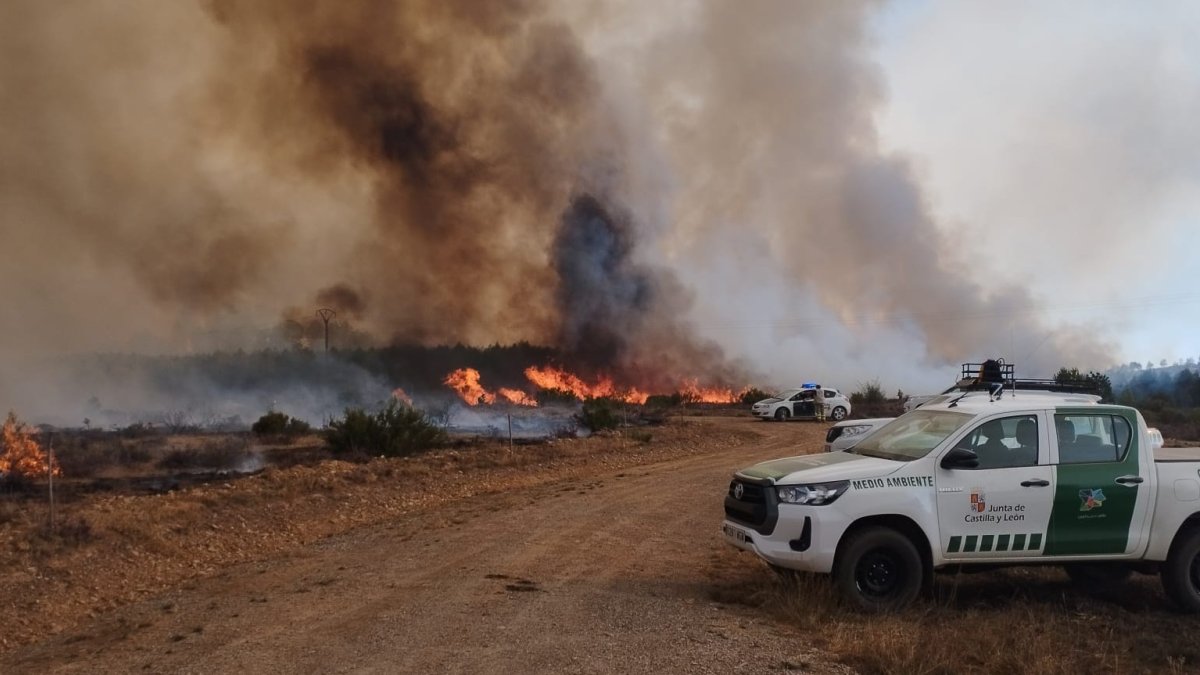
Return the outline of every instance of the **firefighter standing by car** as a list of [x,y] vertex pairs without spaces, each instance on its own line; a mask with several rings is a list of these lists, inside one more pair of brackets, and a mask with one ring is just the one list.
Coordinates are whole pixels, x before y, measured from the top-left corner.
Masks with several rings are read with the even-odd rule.
[[819,422],[824,422],[826,418],[825,407],[825,400],[824,391],[821,385],[817,384],[813,391],[813,409],[814,419]]

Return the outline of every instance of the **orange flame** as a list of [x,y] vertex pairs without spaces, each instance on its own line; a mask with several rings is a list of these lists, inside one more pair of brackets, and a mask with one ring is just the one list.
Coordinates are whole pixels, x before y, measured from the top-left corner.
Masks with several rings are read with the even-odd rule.
[[391,393],[392,398],[410,407],[413,407],[413,400],[403,389],[398,387]]
[[46,456],[34,438],[34,429],[18,421],[15,413],[10,412],[0,431],[0,443],[4,447],[0,451],[0,474],[11,474],[33,478],[42,477],[52,473],[56,476],[61,475],[61,470],[57,463],[51,468]]
[[505,388],[501,387],[497,392],[500,397],[513,404],[532,407],[536,407],[538,404],[535,398],[523,391],[514,389]]
[[490,404],[495,401],[495,395],[483,388],[480,382],[481,377],[479,372],[472,368],[462,368],[454,371],[445,378],[444,383],[456,391],[461,398],[469,405]]
[[618,399],[626,402],[641,404],[648,398],[647,394],[636,389],[619,390],[610,378],[602,377],[594,384],[588,384],[572,373],[553,367],[540,367],[533,366],[525,369],[525,375],[532,383],[542,389],[560,390],[569,392],[581,399],[605,397]]
[[715,387],[699,387],[698,380],[685,380],[680,388],[680,394],[686,401],[704,403],[733,403],[738,401],[741,396],[729,388]]
[[524,391],[506,388],[500,388],[497,393],[489,391],[481,385],[481,374],[473,368],[463,368],[454,371],[444,379],[444,383],[452,388],[469,405],[492,404],[496,402],[498,397],[510,403],[523,406],[537,407],[537,401]]
[[[568,371],[551,366],[530,366],[524,372],[528,380],[539,389],[564,391],[582,400],[593,398],[610,398],[633,404],[644,404],[649,397],[647,392],[634,388],[623,388],[616,385],[610,377],[603,376],[591,383]],[[524,391],[506,388],[490,391],[482,385],[480,373],[472,368],[463,368],[454,371],[444,379],[444,383],[454,389],[468,405],[491,404],[500,401],[526,406],[538,406],[536,399]],[[702,387],[696,379],[683,380],[678,392],[686,402],[723,404],[736,403],[742,394],[727,387]]]

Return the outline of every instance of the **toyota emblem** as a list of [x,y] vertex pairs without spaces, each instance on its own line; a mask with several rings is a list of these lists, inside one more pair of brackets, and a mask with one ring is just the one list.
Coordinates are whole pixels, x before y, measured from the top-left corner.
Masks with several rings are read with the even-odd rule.
[[744,485],[740,483],[736,483],[733,490],[733,495],[736,500],[741,500],[743,496],[744,492]]

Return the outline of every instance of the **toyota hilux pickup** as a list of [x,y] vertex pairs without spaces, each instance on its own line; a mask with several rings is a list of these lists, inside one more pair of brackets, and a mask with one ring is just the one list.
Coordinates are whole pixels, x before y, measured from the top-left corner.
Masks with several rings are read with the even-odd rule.
[[752,552],[777,569],[826,573],[850,604],[869,611],[896,609],[913,601],[938,571],[1031,564],[1060,564],[1077,581],[1115,583],[1134,571],[1159,574],[1168,599],[1187,611],[1200,612],[1200,448],[1161,448],[1136,408],[1100,403],[1098,395],[985,387],[926,404],[881,426],[849,450],[771,460],[736,472],[724,500],[725,518],[719,533],[730,545]]

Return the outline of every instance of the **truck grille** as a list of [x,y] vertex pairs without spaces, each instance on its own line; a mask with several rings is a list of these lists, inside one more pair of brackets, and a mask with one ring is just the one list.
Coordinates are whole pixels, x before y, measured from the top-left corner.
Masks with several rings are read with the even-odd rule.
[[777,501],[774,491],[770,486],[735,478],[729,485],[724,504],[725,515],[730,520],[750,527],[761,534],[768,535],[773,531],[778,516]]

